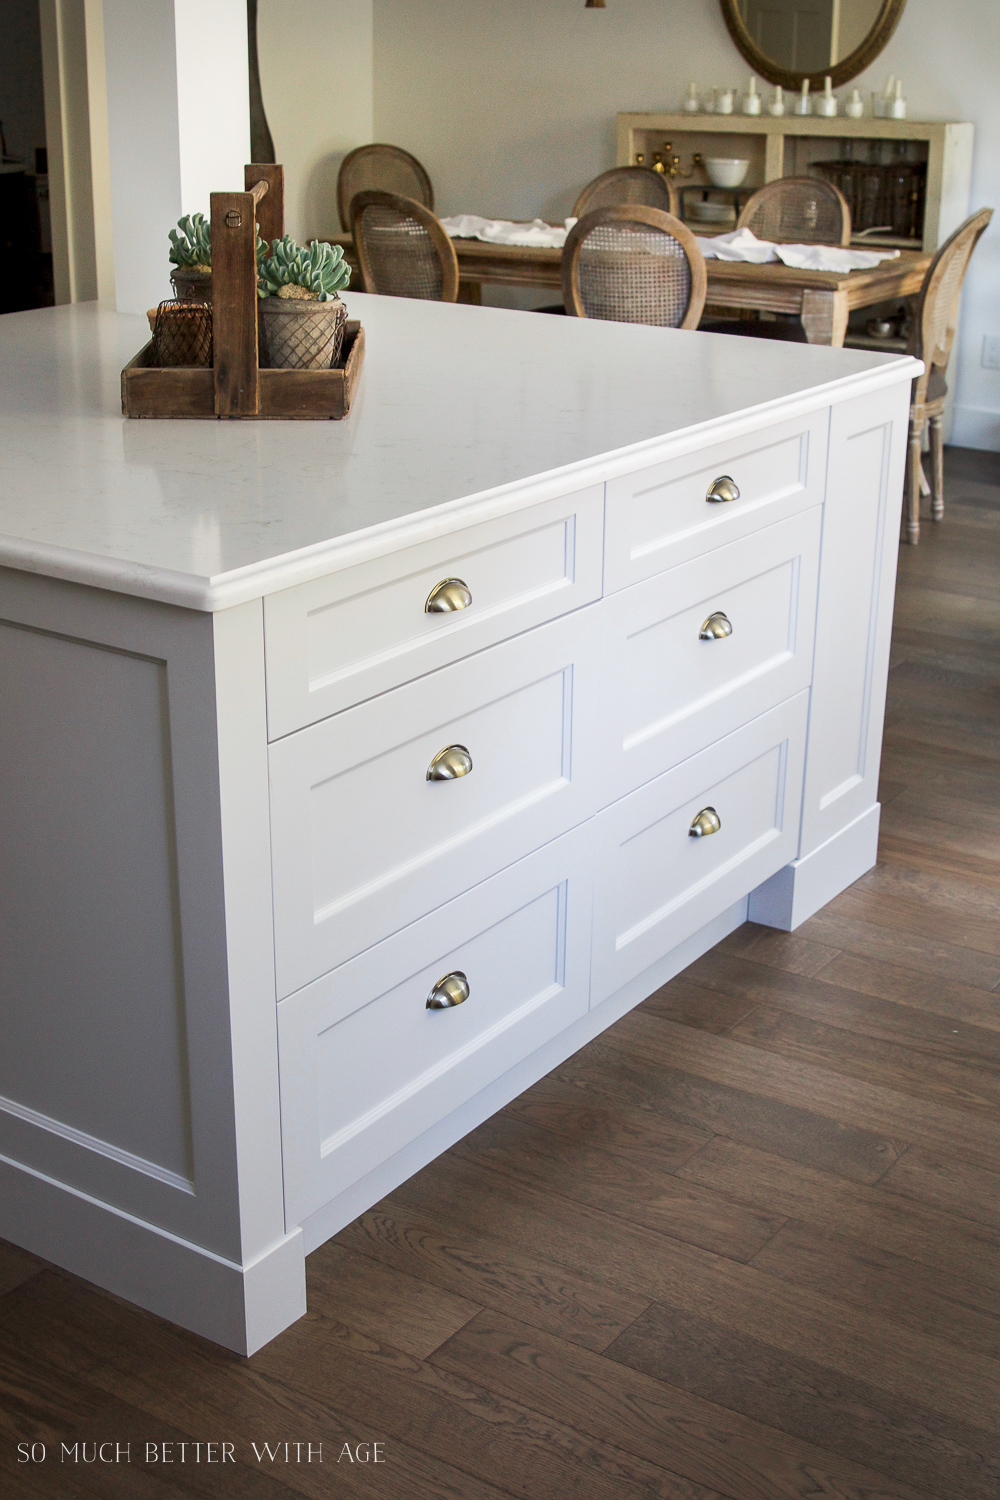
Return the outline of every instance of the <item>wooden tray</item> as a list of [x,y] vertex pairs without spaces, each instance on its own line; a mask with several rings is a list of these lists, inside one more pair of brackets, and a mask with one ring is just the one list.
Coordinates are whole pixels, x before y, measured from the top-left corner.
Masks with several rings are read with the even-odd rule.
[[[296,370],[260,369],[258,379],[259,409],[251,415],[259,419],[291,419],[340,420],[348,414],[363,364],[365,344],[364,330],[358,320],[346,321],[342,355],[336,366],[323,370]],[[153,346],[150,340],[122,371],[122,411],[131,418],[213,418],[217,417],[214,371],[211,367],[154,367],[149,364]]]
[[283,166],[252,164],[245,166],[245,193],[211,193],[213,348],[213,367],[153,367],[150,340],[122,370],[122,412],[129,418],[234,418],[340,420],[347,415],[364,361],[365,334],[358,320],[347,321],[341,358],[333,368],[309,370],[259,368],[258,360],[258,309],[255,225],[268,243],[283,234]]

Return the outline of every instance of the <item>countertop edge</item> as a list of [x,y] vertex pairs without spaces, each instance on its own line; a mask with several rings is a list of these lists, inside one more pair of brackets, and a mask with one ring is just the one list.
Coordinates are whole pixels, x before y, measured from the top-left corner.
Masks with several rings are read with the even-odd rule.
[[204,612],[225,610],[460,528],[513,513],[590,484],[601,483],[642,467],[677,457],[705,444],[739,437],[765,423],[782,421],[913,378],[924,370],[920,360],[905,355],[885,365],[817,385],[796,396],[779,398],[666,435],[654,437],[520,480],[446,502],[212,577],[188,574],[42,542],[0,535],[0,566]]

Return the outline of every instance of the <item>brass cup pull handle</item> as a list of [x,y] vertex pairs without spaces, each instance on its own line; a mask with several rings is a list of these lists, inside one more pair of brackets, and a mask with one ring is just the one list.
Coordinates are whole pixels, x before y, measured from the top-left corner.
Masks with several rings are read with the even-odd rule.
[[689,828],[689,836],[699,838],[716,833],[721,830],[721,821],[714,807],[708,806],[700,811],[692,822]]
[[474,769],[471,754],[465,746],[455,744],[447,747],[436,754],[426,772],[426,781],[445,781],[459,778],[467,775]]
[[733,632],[733,627],[725,613],[721,611],[715,611],[703,622],[699,634],[699,639],[705,641],[725,638],[731,636]]
[[426,1009],[441,1010],[455,1007],[463,1003],[469,998],[470,988],[467,976],[461,971],[453,971],[439,980],[430,991],[426,1001]]
[[721,475],[709,486],[706,496],[706,501],[710,503],[719,503],[737,501],[740,497],[740,491],[732,477],[727,475]]
[[443,613],[459,611],[472,605],[472,595],[467,585],[461,579],[447,578],[438,583],[430,592],[425,604],[425,613]]

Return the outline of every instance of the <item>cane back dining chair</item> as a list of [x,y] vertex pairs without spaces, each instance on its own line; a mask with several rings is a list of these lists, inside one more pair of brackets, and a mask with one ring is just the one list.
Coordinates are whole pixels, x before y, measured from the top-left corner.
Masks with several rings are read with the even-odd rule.
[[371,143],[355,148],[345,156],[340,167],[337,184],[337,204],[342,230],[348,230],[350,221],[350,204],[356,193],[366,190],[381,190],[412,198],[433,212],[434,194],[430,178],[422,164],[413,155],[398,147],[380,143]]
[[601,174],[585,186],[578,197],[572,211],[572,216],[578,219],[599,208],[624,204],[640,204],[660,209],[679,217],[679,196],[675,186],[663,175],[645,166],[627,166],[614,168]]
[[569,230],[560,264],[566,313],[574,316],[687,329],[696,328],[705,302],[707,279],[704,259],[692,233],[678,218],[655,208],[639,204],[607,206],[586,214]]
[[386,191],[370,190],[356,193],[350,204],[350,226],[360,266],[364,291],[373,294],[455,302],[458,296],[459,272],[455,249],[443,226],[430,210],[414,199]]
[[850,245],[851,233],[850,207],[844,195],[831,183],[813,177],[792,177],[772,181],[752,195],[739,215],[737,229],[748,228],[758,239],[790,243],[812,243],[844,247]]
[[923,477],[921,451],[924,428],[929,428],[931,468],[931,519],[941,521],[944,512],[942,419],[947,393],[946,372],[955,336],[959,301],[963,281],[975,247],[993,217],[993,209],[985,208],[970,216],[938,249],[928,269],[917,300],[908,352],[923,360],[926,370],[912,383],[907,461],[905,541],[914,545],[919,541],[919,508]]

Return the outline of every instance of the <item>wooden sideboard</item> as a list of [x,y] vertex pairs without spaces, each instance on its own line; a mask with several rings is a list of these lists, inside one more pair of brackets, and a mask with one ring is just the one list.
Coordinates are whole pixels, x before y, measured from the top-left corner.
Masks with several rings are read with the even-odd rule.
[[[344,423],[130,422],[116,415],[117,374],[139,322],[83,305],[6,319],[0,333],[5,445],[0,526],[0,813],[4,826],[0,915],[0,1235],[218,1342],[250,1354],[305,1311],[304,1255],[627,1011],[747,918],[791,929],[875,862],[879,817],[877,788],[912,362],[851,351],[731,342],[709,335],[390,299],[350,297],[371,349],[354,408]],[[445,584],[450,609],[428,610]]]

